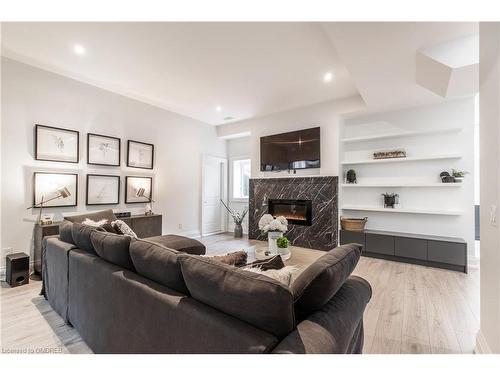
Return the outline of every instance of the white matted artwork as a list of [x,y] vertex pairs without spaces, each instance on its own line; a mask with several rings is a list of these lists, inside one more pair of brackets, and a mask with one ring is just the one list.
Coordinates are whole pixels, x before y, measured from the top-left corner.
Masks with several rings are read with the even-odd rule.
[[153,169],[154,157],[154,145],[152,144],[129,140],[128,142],[127,157],[127,166],[137,168],[149,169]]
[[[52,199],[51,201],[44,204],[43,207],[64,207],[77,206],[78,188],[78,175],[69,173],[60,173],[34,172],[34,189],[33,204],[38,205],[42,200],[45,201]],[[66,197],[58,197],[60,194],[60,190],[64,188],[68,189],[69,195]]]
[[[146,197],[152,198],[152,177],[144,177],[126,176],[125,191],[125,203],[147,203],[150,201]],[[137,196],[138,192],[140,188],[144,189],[144,196]]]
[[35,125],[35,159],[38,160],[74,163],[78,163],[79,155],[79,132],[77,131],[59,128],[43,125]]
[[120,158],[121,142],[120,138],[113,137],[90,133],[87,134],[87,163],[93,165],[120,166]]
[[119,204],[120,176],[108,175],[87,174],[86,199],[86,205],[100,205]]

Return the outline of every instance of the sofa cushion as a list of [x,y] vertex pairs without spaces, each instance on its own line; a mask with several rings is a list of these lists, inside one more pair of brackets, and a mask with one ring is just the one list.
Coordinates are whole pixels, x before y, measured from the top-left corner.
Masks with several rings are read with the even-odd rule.
[[146,238],[146,240],[153,242],[158,243],[168,248],[187,253],[197,255],[203,255],[206,251],[206,247],[200,241],[190,238],[182,236],[170,234],[170,235],[157,236],[153,237]]
[[186,255],[156,243],[141,239],[132,239],[130,244],[129,253],[137,273],[170,288],[188,295],[188,291],[184,282],[179,261],[181,257]]
[[73,223],[66,220],[64,220],[59,226],[59,236],[61,241],[71,244],[75,245],[72,234],[73,224]]
[[97,222],[103,219],[107,219],[110,224],[113,220],[117,220],[112,210],[108,209],[109,210],[105,210],[83,214],[64,217],[64,219],[74,223],[82,223],[85,219],[90,219]]
[[130,270],[134,271],[135,269],[129,253],[129,248],[131,240],[129,236],[120,235],[106,232],[95,231],[91,233],[91,241],[95,251],[100,257],[109,262]]
[[328,252],[313,263],[306,270],[300,274],[291,286],[295,301],[295,310],[298,317],[302,318],[311,313],[318,310],[326,304],[335,294],[341,287],[345,281],[353,271],[360,257],[362,245],[357,244],[350,244],[340,246]]
[[292,293],[287,287],[278,282],[263,275],[246,271],[205,258],[188,255],[180,258],[182,273],[188,290],[192,297],[218,310],[228,314],[281,338],[285,336],[294,329],[295,323]]
[[105,231],[102,229],[93,227],[77,223],[72,223],[72,233],[73,243],[79,248],[85,251],[94,255],[97,255],[92,244],[91,240],[91,236],[92,232],[101,231]]

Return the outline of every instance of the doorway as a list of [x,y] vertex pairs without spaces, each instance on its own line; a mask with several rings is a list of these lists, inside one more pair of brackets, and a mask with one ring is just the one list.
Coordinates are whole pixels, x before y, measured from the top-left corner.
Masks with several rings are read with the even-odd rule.
[[201,232],[202,236],[210,235],[225,232],[227,224],[226,214],[220,200],[227,201],[227,159],[208,155],[204,155],[202,165],[202,194],[201,209],[202,213]]

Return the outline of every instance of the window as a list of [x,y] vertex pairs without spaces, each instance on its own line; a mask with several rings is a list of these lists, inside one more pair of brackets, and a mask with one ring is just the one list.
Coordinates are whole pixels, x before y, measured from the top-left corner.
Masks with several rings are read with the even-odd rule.
[[247,200],[249,197],[249,182],[251,171],[251,163],[250,159],[236,159],[232,161],[232,200]]

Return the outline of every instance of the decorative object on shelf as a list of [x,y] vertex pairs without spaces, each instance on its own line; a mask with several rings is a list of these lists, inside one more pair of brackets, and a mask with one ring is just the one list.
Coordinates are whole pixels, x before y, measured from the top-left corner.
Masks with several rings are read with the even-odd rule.
[[360,232],[364,232],[365,225],[368,219],[368,217],[360,218],[345,218],[341,216],[340,218],[341,222],[341,228],[344,230]]
[[127,218],[131,217],[131,212],[129,211],[125,211],[127,212],[116,212],[114,213],[116,218]]
[[248,212],[248,207],[245,207],[241,213],[235,211],[228,207],[222,199],[220,201],[229,213],[231,216],[233,220],[235,225],[234,232],[234,237],[237,238],[241,238],[243,235],[242,221],[243,221],[245,217]]
[[131,140],[128,140],[127,146],[127,166],[130,167],[146,169],[153,169],[154,159],[154,144],[145,143]]
[[40,215],[40,224],[43,225],[49,225],[53,223],[54,215],[55,214],[42,214],[44,215]]
[[455,178],[448,173],[450,172],[444,171],[440,173],[440,176],[442,183],[455,183]]
[[283,216],[279,216],[275,218],[269,214],[264,214],[259,221],[259,229],[263,232],[268,234],[268,242],[269,250],[272,255],[278,254],[277,239],[283,236],[283,233],[288,230],[288,224],[287,219]]
[[36,124],[35,127],[35,160],[73,163],[79,163],[79,133],[78,131]]
[[406,152],[403,150],[395,150],[393,151],[386,151],[374,152],[373,154],[373,158],[376,159],[383,159],[402,158],[406,158]]
[[116,137],[107,136],[98,134],[88,133],[87,136],[87,164],[106,166],[120,166],[121,162],[120,158],[121,152],[121,139]]
[[395,205],[399,204],[398,197],[399,199],[399,195],[395,193],[385,193],[381,195],[384,197],[384,208],[395,208]]
[[[125,179],[125,203],[150,203],[150,199],[152,198],[152,177],[126,176]],[[137,194],[142,187],[144,190],[143,195],[139,196]]]
[[455,179],[455,182],[460,183],[462,182],[465,175],[469,173],[470,172],[464,171],[460,171],[453,169],[452,170],[452,175]]
[[78,174],[71,174],[36,172],[34,174],[34,188],[33,205],[26,209],[40,208],[37,223],[41,224],[42,213],[43,207],[69,207],[77,205],[77,186]]
[[346,178],[346,183],[351,184],[356,184],[357,182],[356,174],[355,170],[351,169],[347,171]]
[[104,205],[119,204],[120,180],[120,176],[110,175],[87,174],[86,183],[86,205]]

